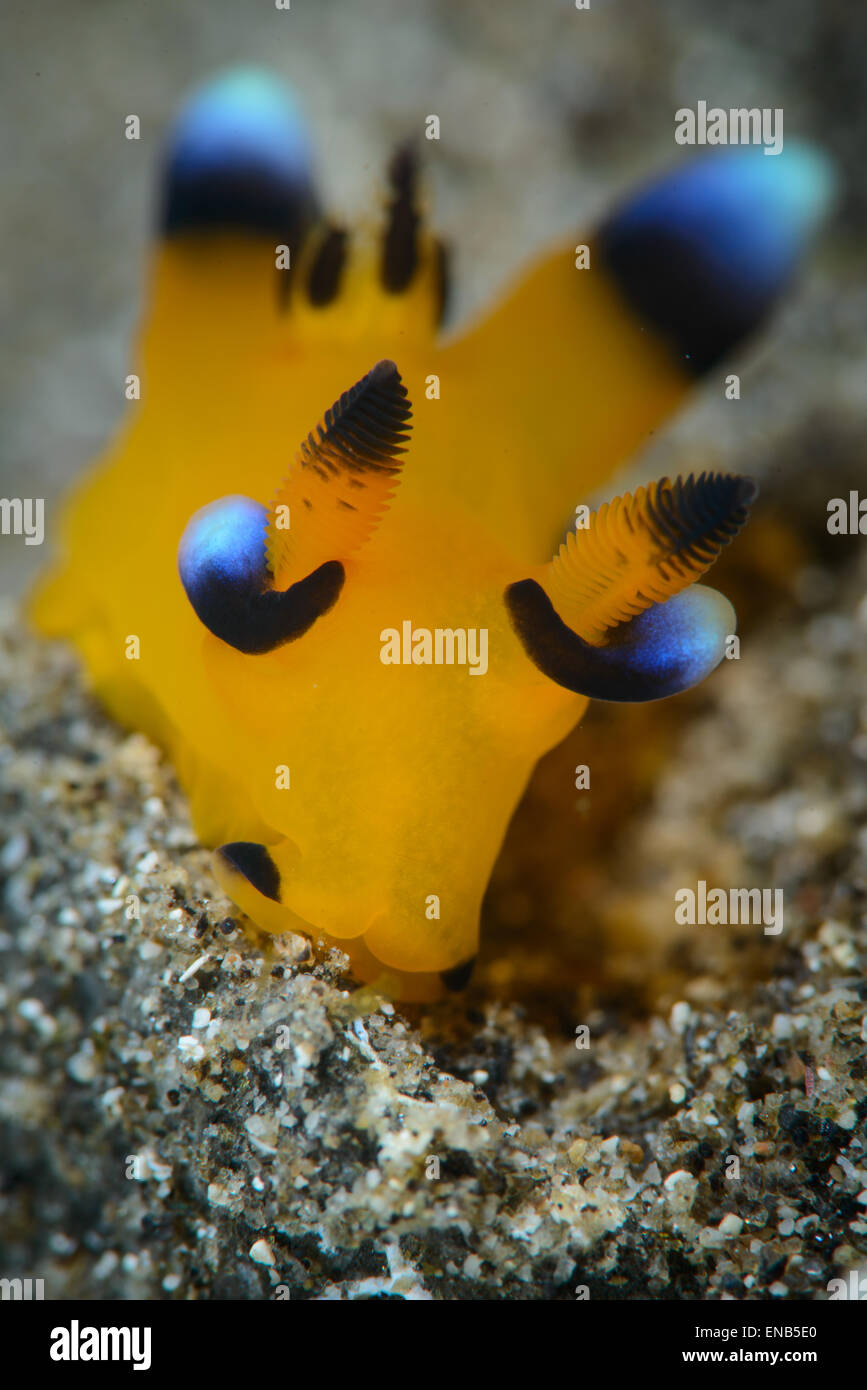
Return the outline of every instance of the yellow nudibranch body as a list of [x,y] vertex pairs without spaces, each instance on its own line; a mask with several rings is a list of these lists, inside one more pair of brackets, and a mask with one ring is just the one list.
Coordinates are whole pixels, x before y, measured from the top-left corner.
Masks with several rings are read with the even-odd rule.
[[761,318],[787,279],[829,195],[822,158],[802,148],[770,161],[751,150],[695,162],[637,195],[589,237],[589,269],[576,268],[575,239],[545,255],[491,311],[459,336],[440,333],[445,257],[420,220],[412,159],[403,151],[394,159],[382,233],[351,236],[321,221],[298,113],[269,79],[243,71],[205,87],[183,114],[169,148],[163,220],[135,362],[142,390],[119,435],[66,510],[57,567],[39,586],[32,613],[42,632],[76,641],[95,691],[118,719],[160,741],[173,760],[224,890],[264,930],[321,933],[349,949],[358,973],[411,997],[463,982],[476,950],[481,899],[508,823],[537,760],[578,722],[589,699],[650,700],[688,687],[718,664],[735,619],[727,600],[694,582],[744,522],[754,491],[747,480],[714,475],[654,484],[595,512],[558,549],[568,522],[684,396]]

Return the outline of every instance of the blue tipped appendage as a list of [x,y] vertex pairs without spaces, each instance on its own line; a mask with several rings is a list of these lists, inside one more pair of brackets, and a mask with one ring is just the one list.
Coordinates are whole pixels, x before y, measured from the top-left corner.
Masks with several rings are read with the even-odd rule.
[[832,167],[821,153],[808,146],[792,142],[777,155],[766,155],[760,147],[729,149],[705,156],[668,175],[627,202],[605,222],[597,240],[605,267],[639,316],[673,343],[686,368],[698,373],[713,365],[756,326],[786,286],[833,200],[835,181]]
[[281,83],[254,69],[238,69],[217,78],[194,94],[182,111],[168,140],[162,226],[167,235],[200,228],[238,227],[268,234],[289,234],[298,223],[308,221],[315,209],[310,141],[299,110]]
[[534,665],[559,686],[591,699],[614,702],[644,702],[670,697],[697,684],[713,671],[725,655],[726,638],[735,632],[737,618],[729,601],[716,590],[696,584],[613,629],[603,646],[590,645],[562,621],[541,586],[532,579],[510,585],[504,597],[517,635]]
[[285,591],[273,590],[266,555],[267,508],[246,496],[232,494],[207,505],[194,514],[183,533],[178,549],[178,572],[188,600],[201,622],[212,634],[242,653],[259,656],[300,637],[335,603],[346,577],[341,563],[330,560]]

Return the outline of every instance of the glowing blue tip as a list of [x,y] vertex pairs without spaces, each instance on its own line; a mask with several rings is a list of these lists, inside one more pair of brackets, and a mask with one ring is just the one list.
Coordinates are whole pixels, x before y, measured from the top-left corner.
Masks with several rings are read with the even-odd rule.
[[755,148],[727,150],[700,160],[656,185],[624,212],[624,225],[650,232],[672,226],[702,260],[707,270],[735,290],[741,285],[761,293],[774,293],[782,280],[790,274],[812,238],[829,204],[833,185],[832,169],[823,155],[809,147],[798,145],[785,148],[778,156],[767,156]]
[[673,172],[622,206],[600,230],[599,247],[607,269],[639,315],[672,342],[688,367],[699,372],[712,365],[757,325],[787,284],[834,199],[834,170],[823,153],[793,141],[776,156],[754,147],[716,151]]
[[299,218],[309,218],[315,203],[312,184],[312,151],[306,128],[298,107],[283,85],[264,72],[245,68],[223,74],[196,92],[182,111],[168,140],[163,228],[168,234],[206,226],[234,226],[270,233],[288,231]]
[[243,495],[232,495],[215,501],[196,512],[185,529],[178,551],[178,568],[183,586],[196,610],[221,602],[225,591],[231,589],[250,596],[261,590],[267,576],[265,543],[268,514],[264,506]]
[[666,602],[652,606],[625,627],[620,642],[605,651],[610,652],[611,672],[622,683],[620,693],[606,697],[628,701],[658,699],[679,693],[701,682],[718,666],[725,654],[727,638],[736,632],[736,617],[733,607],[725,596],[708,586],[694,584]]

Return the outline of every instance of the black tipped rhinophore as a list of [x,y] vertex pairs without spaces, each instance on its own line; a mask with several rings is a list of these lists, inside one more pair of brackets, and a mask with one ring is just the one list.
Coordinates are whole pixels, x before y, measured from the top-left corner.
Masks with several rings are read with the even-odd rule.
[[601,227],[595,243],[595,256],[639,318],[668,341],[686,371],[700,375],[725,356],[762,321],[790,279],[831,198],[833,178],[826,159],[808,147],[793,144],[774,156],[755,148],[730,150],[695,160],[646,189],[619,208]]
[[185,530],[179,547],[178,566],[183,587],[197,616],[213,634],[244,654],[264,654],[301,636],[334,605],[346,579],[342,563],[331,560],[283,592],[272,589],[266,563],[265,534],[268,510],[248,497],[233,496],[218,500],[196,513]]
[[646,520],[661,546],[670,552],[669,563],[685,568],[691,563],[705,561],[733,538],[746,523],[749,510],[758,495],[758,486],[752,478],[743,475],[703,473],[698,476],[678,477],[667,487],[660,487],[647,495]]
[[307,292],[310,302],[317,307],[323,307],[333,301],[339,292],[341,278],[347,257],[348,234],[343,228],[331,227],[323,235],[310,268],[307,281]]
[[459,992],[466,988],[472,976],[476,961],[478,956],[473,956],[464,962],[452,968],[440,972],[441,981],[447,990],[451,992]]
[[385,358],[379,362],[328,410],[318,430],[318,440],[311,434],[301,447],[302,464],[326,474],[346,471],[360,473],[371,471],[390,474],[399,471],[410,433],[411,404],[395,363]]
[[390,293],[398,293],[406,289],[416,270],[418,258],[417,238],[420,221],[416,200],[417,186],[417,158],[411,146],[403,145],[395,152],[388,170],[391,196],[387,211],[387,223],[383,241],[383,251],[381,272],[383,285]]
[[241,230],[289,244],[295,251],[318,209],[312,180],[310,147],[304,124],[291,98],[276,80],[255,70],[241,69],[219,78],[196,93],[181,113],[170,136],[166,152],[160,228],[167,237],[194,231]]
[[220,847],[218,854],[231,870],[241,875],[263,896],[275,902],[280,902],[280,877],[278,868],[266,846],[256,842],[231,842]]

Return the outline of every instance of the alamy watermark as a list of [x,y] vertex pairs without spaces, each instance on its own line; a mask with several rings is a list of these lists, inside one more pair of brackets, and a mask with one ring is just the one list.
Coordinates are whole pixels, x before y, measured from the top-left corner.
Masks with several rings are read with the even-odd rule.
[[0,1300],[4,1301],[8,1300],[19,1301],[44,1300],[44,1278],[17,1278],[0,1278]]
[[45,503],[43,498],[0,498],[0,533],[4,536],[12,535],[23,536],[25,545],[42,545],[44,538],[44,513]]
[[442,629],[413,628],[411,620],[404,620],[400,630],[393,628],[383,629],[380,634],[381,647],[380,660],[385,665],[453,665],[468,666],[470,675],[486,674],[488,667],[488,630],[471,628]]
[[51,1330],[50,1358],[54,1361],[118,1361],[131,1362],[133,1370],[148,1370],[151,1365],[151,1328],[135,1326],[98,1327],[86,1325],[82,1327],[77,1319],[72,1319],[69,1326],[57,1326]]
[[862,497],[857,490],[850,490],[848,498],[839,497],[830,499],[827,504],[828,516],[826,526],[828,533],[834,535],[867,535],[867,496]]
[[681,888],[675,892],[675,922],[680,925],[763,925],[765,935],[778,935],[783,929],[783,889],[755,888],[708,889],[706,881],[700,880],[695,888]]
[[867,1274],[862,1270],[849,1270],[847,1278],[839,1277],[832,1278],[826,1286],[830,1301],[867,1301]]
[[762,145],[764,155],[779,155],[783,149],[783,108],[708,108],[707,101],[699,100],[695,109],[681,108],[675,112],[675,142],[681,145]]

